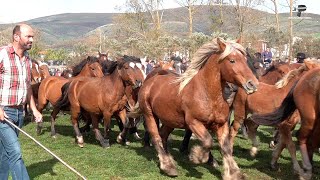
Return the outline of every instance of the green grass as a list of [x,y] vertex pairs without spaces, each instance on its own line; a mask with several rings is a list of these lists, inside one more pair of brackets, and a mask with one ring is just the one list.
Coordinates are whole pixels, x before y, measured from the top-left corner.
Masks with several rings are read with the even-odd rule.
[[[35,123],[29,123],[22,128],[87,178],[88,179],[111,179],[115,180],[126,179],[171,179],[160,172],[158,165],[159,161],[154,148],[143,148],[141,142],[133,139],[129,136],[131,143],[128,147],[115,143],[115,138],[119,131],[117,126],[112,126],[111,139],[112,143],[111,148],[103,149],[95,139],[92,132],[84,138],[86,147],[82,148],[75,144],[74,133],[68,115],[60,116],[57,121],[56,129],[59,134],[56,139],[50,138],[50,126],[48,114],[46,114],[43,135],[36,136]],[[285,149],[279,161],[280,171],[271,171],[269,164],[273,152],[268,148],[268,143],[271,139],[271,128],[267,127],[260,127],[258,132],[260,144],[258,155],[254,158],[250,157],[249,152],[251,145],[250,141],[245,139],[240,135],[236,138],[234,149],[234,156],[236,161],[243,172],[249,180],[264,179],[262,180],[275,179],[294,179],[298,178],[292,172],[292,167],[288,151]],[[76,175],[30,139],[21,133],[20,138],[23,153],[23,157],[31,179],[77,179]],[[213,152],[215,158],[219,161],[220,167],[215,169],[210,166],[205,164],[197,165],[192,164],[188,159],[187,155],[179,153],[178,149],[181,143],[184,130],[175,130],[172,134],[172,139],[169,144],[169,150],[176,162],[179,175],[176,179],[221,179],[222,165],[221,156],[216,142]],[[314,175],[314,179],[320,179],[319,153],[316,153],[315,160]],[[197,140],[192,140],[191,145],[198,144]],[[298,158],[301,165],[301,157],[298,151]],[[143,134],[142,126],[139,133]]]

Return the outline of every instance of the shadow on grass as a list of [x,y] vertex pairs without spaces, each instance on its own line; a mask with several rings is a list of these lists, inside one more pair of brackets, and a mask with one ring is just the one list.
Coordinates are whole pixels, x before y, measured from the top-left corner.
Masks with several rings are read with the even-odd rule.
[[58,160],[54,159],[49,159],[51,160],[48,160],[36,163],[28,166],[27,168],[29,173],[30,179],[35,179],[37,177],[47,173],[50,173],[51,176],[53,176],[57,174],[53,171],[53,167],[57,162],[58,164]]
[[[189,159],[187,154],[182,154],[175,148],[170,147],[168,148],[170,153],[174,159],[178,167],[177,166],[178,174],[182,175],[180,171],[179,173],[179,167],[184,169],[188,172],[184,175],[187,177],[200,179],[202,178],[204,174],[196,169],[196,167],[200,166],[206,168],[213,175],[221,178],[221,173],[219,170],[215,169],[211,166],[206,164],[202,164],[198,165],[192,163]],[[128,148],[135,151],[137,155],[145,157],[147,161],[154,161],[159,162],[159,160],[156,152],[153,146],[151,147],[133,147],[129,146]],[[175,143],[177,142],[171,140],[170,144]],[[166,175],[163,171],[162,173],[161,171],[162,175],[166,176]],[[158,163],[158,168],[160,168],[159,165]]]

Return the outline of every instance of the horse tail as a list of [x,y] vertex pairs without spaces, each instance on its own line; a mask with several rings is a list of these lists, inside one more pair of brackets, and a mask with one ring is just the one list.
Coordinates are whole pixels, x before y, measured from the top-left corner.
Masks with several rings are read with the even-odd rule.
[[58,101],[57,102],[55,106],[56,107],[62,110],[68,110],[70,106],[70,103],[68,97],[68,90],[71,83],[71,82],[72,81],[68,82],[62,86],[61,90],[62,94]]
[[135,106],[129,106],[128,109],[129,109],[127,115],[127,117],[132,118],[137,118],[141,116],[142,114],[142,110],[140,109],[139,102],[137,102]]
[[293,92],[295,88],[296,84],[295,84],[287,95],[278,109],[270,113],[264,114],[253,114],[251,117],[252,120],[256,123],[260,125],[274,126],[282,122],[290,116],[292,115],[296,108],[296,105],[294,101]]

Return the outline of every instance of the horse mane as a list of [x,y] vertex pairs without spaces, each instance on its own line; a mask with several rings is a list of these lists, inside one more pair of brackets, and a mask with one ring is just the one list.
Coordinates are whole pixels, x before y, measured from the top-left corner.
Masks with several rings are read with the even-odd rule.
[[124,60],[128,62],[130,62],[141,63],[141,62],[140,58],[133,56],[123,55],[123,60]]
[[82,60],[79,64],[75,65],[72,70],[72,76],[78,76],[76,75],[80,74],[81,71],[86,64],[91,64],[97,62],[99,63],[99,59],[96,57],[92,56],[88,56],[87,58]]
[[276,88],[279,89],[285,87],[290,81],[292,79],[297,76],[298,76],[302,73],[307,70],[307,67],[304,65],[303,65],[297,69],[292,70],[290,71],[281,79],[275,84]]
[[239,50],[243,55],[246,55],[246,52],[243,46],[237,43],[231,41],[227,42],[226,41],[226,46],[225,50],[221,54],[220,48],[217,42],[218,38],[216,38],[212,40],[212,41],[205,44],[200,47],[195,53],[192,59],[191,60],[190,64],[186,71],[173,82],[175,82],[180,83],[179,90],[179,94],[184,88],[199,71],[205,64],[213,54],[220,54],[219,58],[217,59],[219,63],[220,62],[226,57],[235,49]]
[[101,63],[102,68],[103,70],[103,74],[105,75],[112,74],[118,65],[118,62],[116,61],[105,61]]

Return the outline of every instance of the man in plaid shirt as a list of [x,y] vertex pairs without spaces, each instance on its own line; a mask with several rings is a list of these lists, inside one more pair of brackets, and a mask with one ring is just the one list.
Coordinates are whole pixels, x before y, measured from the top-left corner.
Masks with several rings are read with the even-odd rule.
[[23,107],[28,102],[30,107],[37,122],[42,121],[42,115],[37,109],[34,100],[30,83],[31,77],[31,68],[32,64],[27,52],[27,50],[31,50],[34,34],[32,29],[29,25],[21,24],[14,27],[13,32],[13,40],[12,44],[0,48],[0,180],[7,179],[10,171],[13,180],[28,180],[29,176],[23,161],[21,153],[20,146],[18,139],[18,130],[8,124],[4,119],[11,121],[21,128],[23,124],[24,114]]

